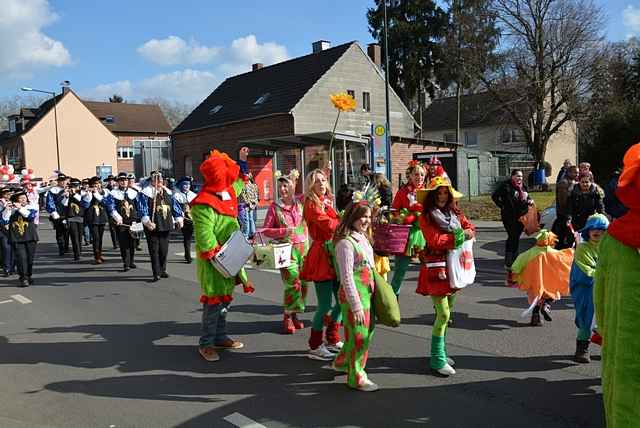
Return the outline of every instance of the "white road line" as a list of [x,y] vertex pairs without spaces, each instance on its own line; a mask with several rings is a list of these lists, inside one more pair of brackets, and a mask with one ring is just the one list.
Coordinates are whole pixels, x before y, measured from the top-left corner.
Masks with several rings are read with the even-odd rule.
[[0,301],[0,304],[9,303],[13,302],[13,300],[3,300],[5,301]]
[[16,294],[16,295],[9,296],[16,301],[22,304],[29,304],[33,302],[29,299],[19,294]]
[[241,414],[236,412],[223,418],[225,420],[235,426],[242,428],[266,428],[264,425],[260,424],[253,420]]

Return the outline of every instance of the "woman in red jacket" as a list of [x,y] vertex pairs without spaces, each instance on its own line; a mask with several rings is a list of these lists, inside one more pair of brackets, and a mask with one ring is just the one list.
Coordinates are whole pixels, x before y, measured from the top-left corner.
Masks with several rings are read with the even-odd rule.
[[[424,186],[426,171],[422,164],[417,161],[411,161],[406,171],[408,182],[406,185],[400,188],[393,199],[392,208],[396,210],[407,209],[405,210],[413,211],[417,209],[422,210],[422,208],[416,205],[417,199],[416,192]],[[393,289],[396,295],[399,295],[401,286],[412,258],[418,254],[424,247],[425,240],[416,220],[411,229],[404,255],[395,255],[394,271],[391,283]]]
[[446,377],[455,373],[453,367],[454,363],[446,354],[445,340],[446,330],[455,299],[456,289],[451,288],[448,276],[447,263],[447,252],[461,246],[465,240],[473,239],[475,235],[475,228],[460,211],[455,202],[461,196],[444,177],[435,177],[428,184],[426,191],[419,192],[418,197],[425,209],[420,217],[420,226],[426,241],[426,247],[421,256],[422,262],[416,293],[427,296],[431,296],[436,312],[436,317],[432,332],[430,367],[433,374],[437,376]]
[[[333,207],[333,197],[326,177],[323,171],[316,169],[307,176],[305,183],[305,198],[303,216],[308,228],[312,244],[303,262],[303,269],[299,276],[302,280],[314,282],[317,299],[317,309],[313,319],[309,344],[309,358],[327,361],[333,360],[335,356],[341,349],[343,344],[340,340],[339,331],[339,326],[341,319],[341,313],[337,295],[339,286],[334,267],[330,261],[333,257],[329,253],[332,238],[339,221],[338,216]],[[326,329],[327,346],[323,342],[324,316],[331,311],[331,316]]]

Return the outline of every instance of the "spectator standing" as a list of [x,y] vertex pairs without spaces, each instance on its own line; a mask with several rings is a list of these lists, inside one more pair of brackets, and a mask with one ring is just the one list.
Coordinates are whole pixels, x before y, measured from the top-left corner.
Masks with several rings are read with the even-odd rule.
[[527,213],[529,207],[533,202],[523,181],[523,170],[516,169],[512,171],[511,177],[500,185],[492,195],[492,199],[501,211],[501,219],[508,235],[505,245],[505,256],[504,260],[505,266],[508,272],[508,280],[511,280],[511,266],[513,262],[519,254],[519,240],[524,228],[523,223],[519,221],[519,218]]
[[619,179],[621,172],[618,168],[614,173],[604,189],[604,193],[605,195],[603,200],[606,213],[613,219],[621,217],[628,212],[627,208],[622,204],[615,194],[617,189]]
[[579,231],[583,229],[587,221],[588,217],[596,213],[604,213],[604,206],[601,195],[593,181],[593,175],[589,172],[584,172],[579,177],[579,185],[574,187],[569,199],[568,205],[570,216],[570,221],[575,231]]
[[568,222],[570,214],[569,207],[569,198],[577,182],[578,171],[578,167],[571,165],[567,170],[564,178],[557,183],[556,190],[556,220],[552,227],[552,231],[558,238],[556,249],[570,248],[573,244],[573,236],[570,232],[568,226]]
[[572,165],[572,163],[570,159],[566,159],[563,163],[563,165],[559,171],[558,176],[557,174],[556,184],[560,182],[561,180],[565,178],[568,170]]

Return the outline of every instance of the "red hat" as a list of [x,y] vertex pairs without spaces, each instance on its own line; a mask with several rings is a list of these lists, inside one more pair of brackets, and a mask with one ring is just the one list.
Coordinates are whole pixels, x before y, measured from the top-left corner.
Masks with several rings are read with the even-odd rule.
[[428,163],[428,165],[442,165],[442,163],[438,158],[437,156],[433,155],[430,159]]

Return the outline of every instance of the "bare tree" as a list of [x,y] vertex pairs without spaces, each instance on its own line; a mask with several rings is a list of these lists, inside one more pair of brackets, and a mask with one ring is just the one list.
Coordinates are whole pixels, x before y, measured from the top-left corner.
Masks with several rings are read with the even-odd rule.
[[493,0],[493,7],[502,31],[502,38],[500,51],[501,65],[495,74],[479,76],[486,88],[522,131],[536,161],[544,161],[549,139],[568,121],[578,119],[584,112],[584,103],[580,103],[589,93],[591,76],[599,71],[601,64],[602,29],[604,21],[602,11],[590,0]]
[[112,95],[114,96],[109,97],[109,102],[112,103],[123,103],[125,102],[122,96],[121,96],[117,94]]
[[158,105],[164,114],[172,129],[181,123],[195,108],[195,106],[174,101],[159,97],[155,97],[151,98],[146,98],[142,100],[143,103],[148,104],[153,104]]
[[8,116],[20,113],[20,108],[38,108],[47,98],[43,96],[35,96],[31,94],[26,95],[22,94],[12,97],[8,97],[0,99],[0,131],[8,129]]

